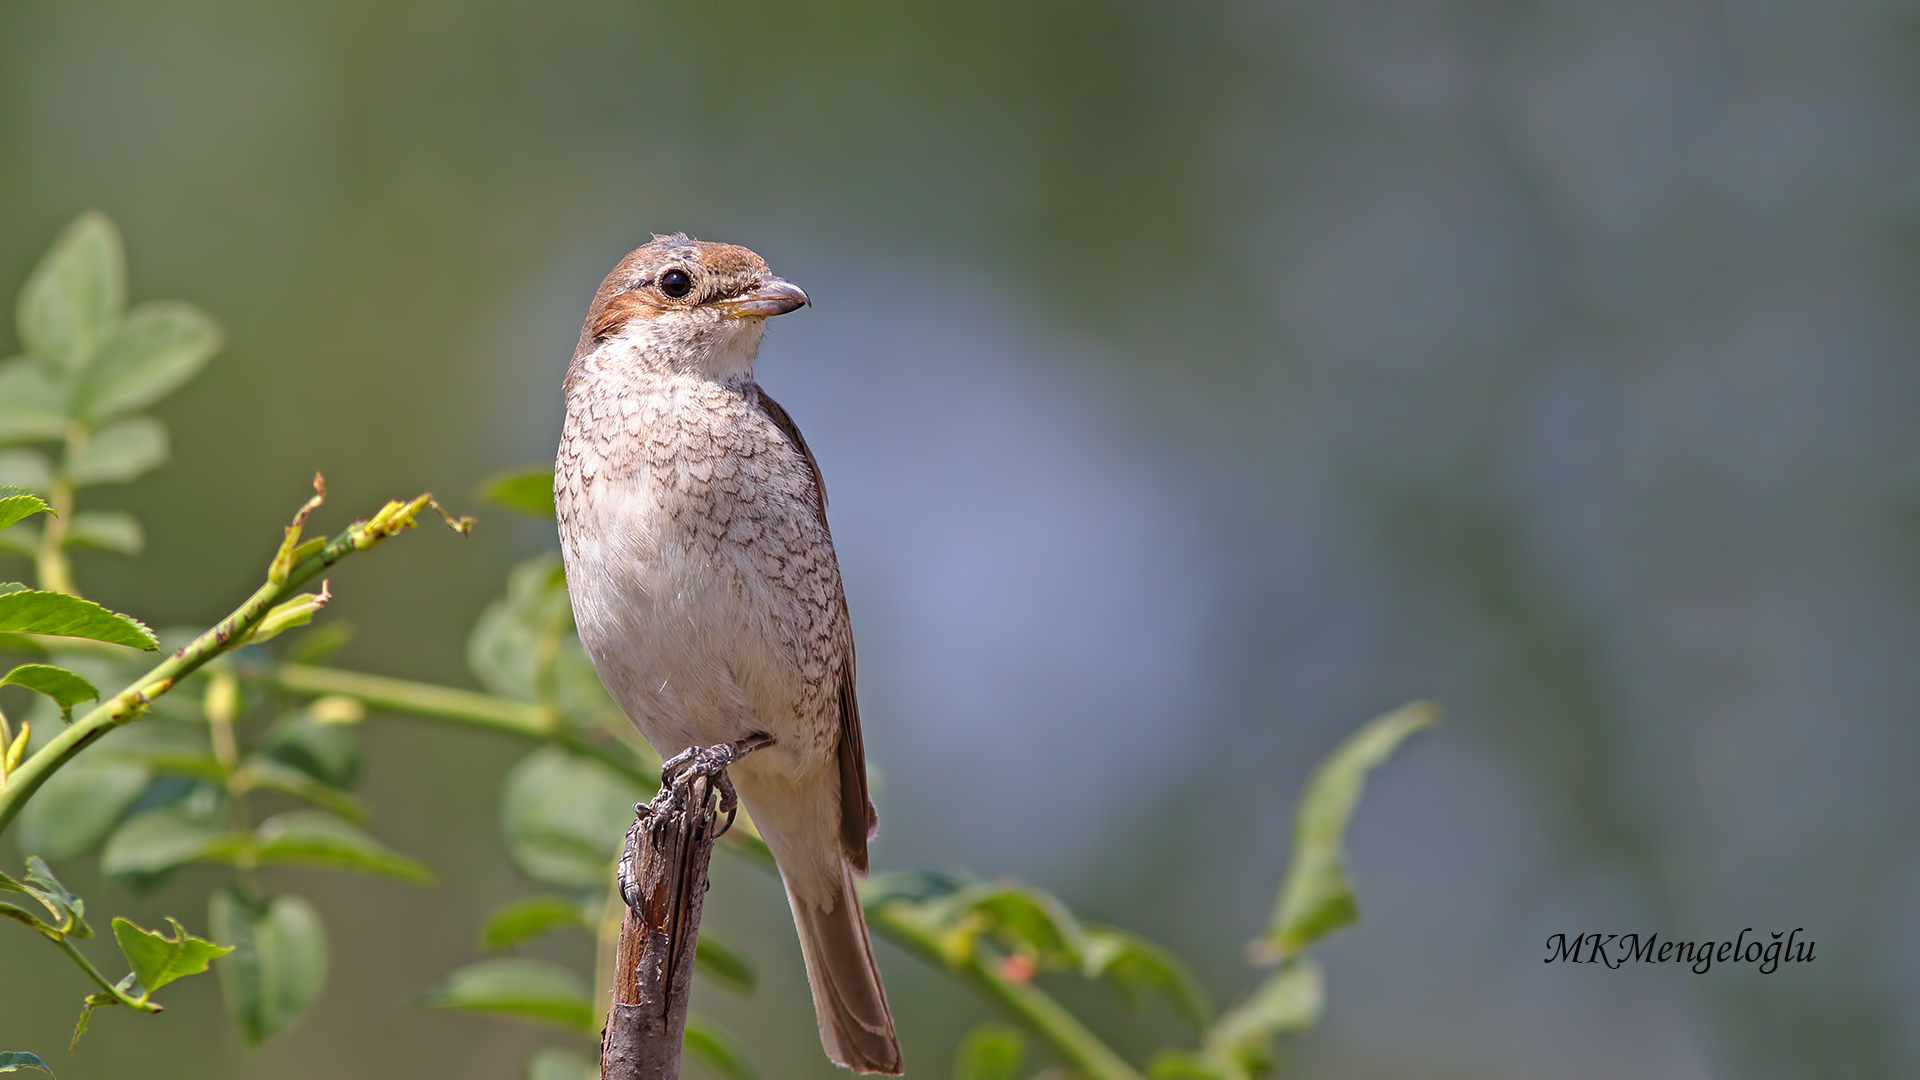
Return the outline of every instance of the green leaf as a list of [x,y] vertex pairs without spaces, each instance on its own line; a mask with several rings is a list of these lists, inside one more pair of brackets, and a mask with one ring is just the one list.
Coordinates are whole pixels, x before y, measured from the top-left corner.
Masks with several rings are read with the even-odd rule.
[[0,362],[0,444],[57,440],[64,438],[70,422],[67,413],[68,392],[30,359],[22,357]]
[[1082,971],[1087,978],[1106,978],[1132,1003],[1139,989],[1150,989],[1163,995],[1197,1026],[1205,1028],[1211,1016],[1211,1010],[1204,991],[1192,974],[1174,954],[1160,946],[1128,932],[1114,927],[1087,925],[1083,927],[1085,941]]
[[135,417],[115,423],[96,432],[78,449],[69,453],[65,465],[66,476],[75,487],[130,481],[164,463],[170,451],[165,425],[150,417]]
[[543,520],[555,520],[554,470],[550,464],[524,470],[500,474],[486,480],[477,491],[481,499],[496,506]]
[[586,1033],[595,1032],[601,1021],[583,984],[571,971],[546,961],[515,958],[483,961],[462,967],[451,974],[445,983],[419,998],[419,1003],[433,1008],[498,1016],[552,1024]]
[[0,1051],[0,1073],[12,1072],[30,1068],[45,1072],[49,1075],[53,1075],[52,1070],[35,1054],[23,1051]]
[[1288,872],[1268,931],[1256,945],[1257,957],[1268,961],[1287,958],[1327,933],[1358,921],[1358,908],[1345,872],[1343,840],[1347,824],[1364,788],[1367,773],[1383,762],[1408,735],[1438,722],[1438,708],[1428,703],[1413,703],[1375,719],[1342,744],[1316,770],[1297,809],[1293,846]]
[[358,827],[341,818],[319,811],[304,810],[279,814],[264,821],[255,832],[251,849],[253,857],[262,864],[275,863],[322,866],[368,873],[424,883],[432,880],[432,871],[421,862],[395,852]]
[[954,1074],[955,1080],[1016,1080],[1025,1045],[1024,1035],[1017,1029],[1004,1024],[989,1023],[976,1026],[963,1040],[956,1055]]
[[467,657],[470,668],[487,688],[497,694],[529,700],[537,698],[544,666],[550,665],[561,639],[571,630],[571,612],[559,555],[548,553],[522,562],[510,572],[506,596],[487,605],[468,640]]
[[[28,873],[24,883],[0,872],[0,891],[18,891],[32,896],[51,914],[53,921],[48,926],[62,934],[79,938],[90,938],[93,932],[84,919],[85,901],[71,892],[54,876],[44,860],[37,856],[28,856],[26,862]],[[6,913],[23,921],[38,922],[30,914],[9,905],[0,905],[9,909]]]
[[[50,494],[52,485],[52,470],[45,456],[37,451],[22,449],[0,451],[0,484],[20,488],[43,495]],[[0,410],[4,410],[4,404],[0,404]]]
[[995,882],[971,886],[930,906],[930,913],[940,922],[962,928],[970,921],[1014,951],[1028,955],[1044,968],[1078,967],[1084,956],[1084,936],[1079,923],[1060,901],[1047,892],[1017,883]]
[[167,918],[175,933],[171,937],[141,927],[122,917],[116,917],[113,921],[115,939],[139,983],[148,994],[177,979],[206,971],[213,961],[233,951],[233,947],[219,945],[191,934],[174,918]]
[[703,1062],[729,1080],[758,1080],[758,1074],[734,1039],[718,1025],[702,1018],[689,1016],[683,1035],[683,1052]]
[[28,664],[15,667],[0,679],[0,686],[20,686],[43,694],[54,700],[60,707],[64,718],[69,718],[71,707],[83,701],[98,699],[99,691],[87,680],[60,667],[44,664]]
[[65,543],[70,546],[84,546],[129,555],[139,555],[144,547],[144,532],[139,522],[132,514],[119,511],[88,511],[75,514],[69,523]]
[[317,999],[327,975],[327,944],[324,929],[315,910],[303,897],[281,894],[256,907],[231,889],[214,892],[209,901],[210,932],[216,940],[232,943],[233,951],[217,967],[228,1010],[250,1047],[296,1023]]
[[245,846],[247,839],[243,834],[232,833],[215,823],[199,820],[177,807],[167,807],[139,813],[118,827],[107,840],[101,859],[101,871],[110,876],[155,873],[194,861],[230,858]]
[[60,593],[26,589],[7,592],[0,591],[0,632],[24,633],[82,638],[156,651],[158,644],[151,631],[142,623],[128,616],[113,612],[90,601]]
[[138,764],[93,760],[85,756],[52,775],[26,805],[18,818],[20,846],[58,862],[78,857],[101,841],[151,782],[151,772]]
[[355,823],[364,823],[369,815],[366,807],[349,793],[298,770],[269,759],[254,757],[241,767],[234,777],[236,783],[247,789],[273,790],[312,802]]
[[637,784],[601,763],[549,747],[536,751],[508,772],[502,802],[504,832],[515,863],[532,878],[553,885],[571,888],[602,888],[634,816],[634,805],[646,797]]
[[1229,1011],[1208,1031],[1203,1042],[1202,1058],[1213,1065],[1240,1070],[1240,1075],[1257,1074],[1270,1069],[1273,1063],[1272,1042],[1277,1035],[1309,1030],[1318,1022],[1324,1007],[1324,984],[1320,968],[1310,960],[1291,960],[1276,968],[1247,1000]]
[[756,987],[757,975],[753,962],[743,954],[703,930],[696,941],[696,973],[704,976],[724,988],[741,995],[750,995]]
[[557,1048],[547,1047],[536,1052],[530,1061],[527,1076],[529,1080],[600,1080],[600,1068],[598,1062],[591,1062],[575,1054]]
[[578,901],[557,895],[544,894],[525,898],[502,906],[490,914],[480,933],[480,946],[490,951],[502,950],[555,930],[565,928],[581,928],[592,934],[598,929],[591,912]]
[[319,724],[305,714],[282,719],[270,729],[260,748],[261,755],[305,773],[335,788],[350,789],[358,782],[364,762],[359,738],[351,729],[340,725]]
[[21,292],[17,316],[17,332],[26,349],[52,371],[82,369],[117,330],[126,301],[126,281],[123,248],[117,231],[105,215],[88,211],[66,228],[31,274]]
[[27,516],[36,513],[51,513],[51,507],[36,494],[27,488],[4,484],[0,484],[0,529],[5,529]]
[[142,409],[157,402],[191,379],[219,349],[223,340],[218,324],[205,313],[185,303],[161,302],[142,305],[132,310],[117,333],[102,349],[85,378],[77,409],[82,417],[97,422]]
[[335,620],[316,627],[287,649],[282,659],[288,664],[316,665],[322,663],[335,651],[346,644],[353,637],[353,626],[350,622]]

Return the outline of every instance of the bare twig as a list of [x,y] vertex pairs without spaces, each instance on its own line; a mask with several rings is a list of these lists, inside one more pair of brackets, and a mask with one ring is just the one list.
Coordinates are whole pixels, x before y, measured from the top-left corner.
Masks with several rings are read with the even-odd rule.
[[737,803],[724,769],[740,757],[771,744],[770,738],[758,737],[684,753],[662,765],[663,783],[651,803],[638,805],[619,867],[619,887],[627,906],[618,941],[614,995],[603,1034],[601,1080],[677,1080],[700,921],[714,841],[727,826],[718,824],[724,814],[729,825]]

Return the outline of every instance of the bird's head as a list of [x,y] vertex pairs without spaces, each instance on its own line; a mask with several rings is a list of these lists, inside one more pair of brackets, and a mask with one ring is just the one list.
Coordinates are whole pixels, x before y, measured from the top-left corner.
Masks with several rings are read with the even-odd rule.
[[627,254],[604,280],[589,311],[580,339],[580,351],[615,349],[621,359],[666,373],[696,374],[724,381],[750,375],[766,319],[811,304],[805,291],[771,273],[762,257],[745,247],[694,240],[683,234],[661,236]]

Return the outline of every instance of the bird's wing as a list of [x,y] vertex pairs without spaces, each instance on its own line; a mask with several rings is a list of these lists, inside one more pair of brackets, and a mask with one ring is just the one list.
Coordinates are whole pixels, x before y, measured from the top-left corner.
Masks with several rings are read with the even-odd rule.
[[[868,873],[867,843],[877,830],[877,814],[870,800],[855,685],[855,662],[851,631],[845,637],[845,653],[837,696],[840,725],[837,754],[840,777],[840,838],[843,851],[858,874]],[[819,466],[799,428],[781,405],[756,386],[755,403],[806,461],[814,481],[816,506],[823,532],[827,531],[825,486]],[[843,589],[838,596],[842,626],[850,626]]]

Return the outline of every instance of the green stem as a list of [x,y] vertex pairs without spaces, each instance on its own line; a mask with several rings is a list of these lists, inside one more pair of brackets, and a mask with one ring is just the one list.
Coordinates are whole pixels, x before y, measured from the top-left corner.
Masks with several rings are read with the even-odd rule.
[[870,925],[885,938],[934,967],[952,974],[1038,1035],[1060,1059],[1091,1080],[1145,1080],[1141,1075],[1058,1002],[1029,981],[1013,981],[1001,975],[977,949],[969,949],[964,957],[951,956],[944,947],[939,934],[912,918],[906,905],[896,901],[868,911]]
[[70,563],[64,549],[69,520],[74,510],[75,496],[71,483],[62,475],[53,482],[50,494],[50,506],[53,512],[44,523],[35,559],[37,583],[42,590],[76,595]]
[[42,783],[76,754],[108,732],[144,714],[154,699],[208,662],[238,645],[274,606],[296,593],[299,588],[354,552],[371,547],[413,523],[413,515],[431,502],[426,495],[406,504],[390,504],[370,521],[357,522],[287,571],[282,581],[269,580],[228,616],[112,698],[105,701],[63,731],[19,766],[0,795],[0,834],[5,830]]
[[110,995],[119,1003],[145,1012],[154,1013],[162,1011],[162,1007],[156,1003],[131,997],[118,989],[102,975],[86,957],[75,948],[63,934],[55,943],[106,993]]
[[269,673],[270,681],[293,693],[317,696],[336,695],[352,698],[370,707],[386,709],[434,719],[447,720],[534,739],[547,739],[558,731],[557,717],[549,710],[534,703],[438,685],[329,668],[295,664],[281,664]]

